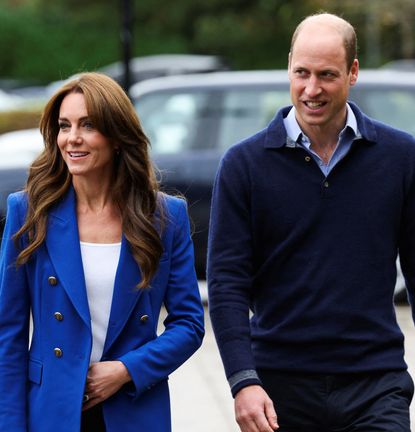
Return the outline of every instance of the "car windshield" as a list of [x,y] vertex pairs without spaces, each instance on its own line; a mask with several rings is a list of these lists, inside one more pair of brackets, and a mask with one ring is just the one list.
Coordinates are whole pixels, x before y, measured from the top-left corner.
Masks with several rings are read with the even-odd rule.
[[215,148],[222,151],[233,144],[250,135],[267,125],[274,115],[277,109],[290,103],[290,99],[288,89],[275,90],[271,89],[254,89],[211,90],[168,92],[159,92],[142,96],[136,103],[136,108],[146,133],[149,137],[152,145],[152,153],[157,154],[177,153],[187,150],[199,150]]

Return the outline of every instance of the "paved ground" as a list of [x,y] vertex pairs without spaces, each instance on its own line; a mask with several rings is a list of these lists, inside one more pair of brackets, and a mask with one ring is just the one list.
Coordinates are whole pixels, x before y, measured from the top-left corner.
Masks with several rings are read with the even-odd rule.
[[[206,335],[202,347],[195,355],[170,377],[170,383],[172,403],[173,432],[239,432],[233,417],[233,402],[225,378],[208,316],[206,312]],[[412,374],[415,378],[415,329],[411,319],[410,308],[406,306],[398,306],[397,311],[398,320],[405,334],[406,340],[406,359]],[[413,430],[415,431],[415,402],[412,407]]]

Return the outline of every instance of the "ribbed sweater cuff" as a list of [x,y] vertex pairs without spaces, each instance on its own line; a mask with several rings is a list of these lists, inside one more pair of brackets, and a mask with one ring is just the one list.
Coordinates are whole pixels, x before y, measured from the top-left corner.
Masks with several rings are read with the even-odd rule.
[[246,370],[243,370],[236,373],[229,377],[228,381],[231,389],[232,395],[234,398],[238,391],[247,386],[252,385],[262,385],[262,384],[255,369],[250,369]]

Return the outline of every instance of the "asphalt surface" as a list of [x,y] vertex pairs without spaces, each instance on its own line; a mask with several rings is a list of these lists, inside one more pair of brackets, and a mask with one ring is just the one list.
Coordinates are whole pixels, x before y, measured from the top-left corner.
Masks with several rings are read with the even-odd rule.
[[[207,311],[205,308],[206,328],[206,335],[202,346],[194,356],[175,372],[171,375],[170,380],[173,432],[238,432],[239,430],[234,420],[233,409],[233,401],[224,374]],[[415,379],[415,330],[409,306],[398,306],[396,310],[399,323],[405,335],[406,358],[411,374]],[[411,430],[415,431],[415,401],[411,406],[412,426]]]

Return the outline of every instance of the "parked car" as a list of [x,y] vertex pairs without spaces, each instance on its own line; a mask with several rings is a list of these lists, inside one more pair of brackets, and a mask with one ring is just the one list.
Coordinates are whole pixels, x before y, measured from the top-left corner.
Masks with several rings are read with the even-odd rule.
[[[131,81],[133,84],[145,80],[158,77],[168,76],[181,74],[202,73],[207,73],[215,71],[220,71],[229,69],[228,65],[223,58],[213,55],[181,54],[159,54],[154,55],[135,57],[130,60],[130,67]],[[122,85],[124,72],[124,64],[119,61],[97,69],[97,71],[106,74]],[[76,74],[66,79],[55,81],[46,86],[46,93],[50,96],[67,81],[74,78],[79,74]]]
[[9,169],[22,168],[26,170],[30,164],[41,151],[43,144],[43,139],[38,128],[21,130],[5,133],[0,136],[0,169]]
[[26,181],[28,167],[33,160],[40,152],[43,146],[43,139],[38,129],[29,129],[10,132],[0,135],[0,239],[4,226],[4,220],[6,213],[7,198],[10,193],[22,189]]
[[[214,176],[221,156],[231,145],[265,127],[280,107],[290,104],[289,87],[287,71],[274,71],[218,72],[214,73],[157,78],[140,82],[131,88],[131,94],[145,131],[150,138],[152,145],[152,156],[160,170],[163,189],[184,194],[189,201],[189,210],[194,226],[194,237],[197,271],[200,278],[204,278],[211,193]],[[350,98],[359,104],[366,113],[373,117],[415,134],[415,123],[412,116],[415,111],[415,73],[380,70],[361,70],[357,85],[352,90]],[[402,276],[399,270],[396,289],[397,299],[406,298],[406,292]],[[0,204],[0,215],[4,213],[4,188],[0,170],[0,185],[2,197]],[[9,192],[20,186],[21,175],[15,186],[8,185]],[[33,140],[39,140],[39,132],[33,134]]]
[[391,61],[383,65],[382,64],[382,69],[393,69],[397,70],[414,72],[415,70],[415,59],[401,59],[397,60]]
[[24,103],[24,99],[20,96],[8,93],[0,88],[0,112],[8,111],[17,110],[22,108]]
[[[181,74],[198,73],[204,73],[229,69],[228,65],[221,57],[213,55],[179,54],[159,54],[157,55],[152,55],[132,58],[130,62],[130,66],[132,82],[134,83],[148,79],[157,77]],[[123,79],[124,69],[124,64],[121,62],[116,62],[99,69],[99,71],[106,74],[121,83]]]
[[[220,72],[207,75],[191,75],[149,80],[134,85],[130,92],[145,130],[152,144],[152,155],[161,171],[162,182],[167,191],[177,191],[188,198],[191,218],[194,224],[194,236],[197,273],[202,279],[205,274],[207,239],[212,183],[220,159],[225,150],[235,143],[266,126],[280,107],[290,104],[289,87],[287,71],[274,71]],[[401,72],[386,70],[361,70],[357,85],[351,89],[350,99],[356,102],[368,115],[415,134],[415,123],[412,116],[415,111],[415,73]],[[397,301],[406,298],[404,281],[398,266]]]

